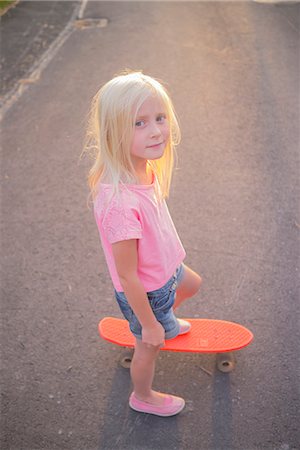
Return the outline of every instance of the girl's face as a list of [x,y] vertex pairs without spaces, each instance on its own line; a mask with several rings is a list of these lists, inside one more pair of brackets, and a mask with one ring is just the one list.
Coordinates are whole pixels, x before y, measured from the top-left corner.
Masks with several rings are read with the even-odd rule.
[[147,98],[139,109],[137,115],[131,147],[131,156],[134,167],[137,168],[148,160],[153,160],[162,157],[167,143],[169,139],[169,123],[167,119],[166,110],[164,104],[158,97],[151,96]]

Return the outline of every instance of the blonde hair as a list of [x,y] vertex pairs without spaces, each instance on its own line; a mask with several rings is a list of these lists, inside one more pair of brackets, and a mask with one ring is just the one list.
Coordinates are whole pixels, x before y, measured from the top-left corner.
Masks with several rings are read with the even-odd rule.
[[120,183],[137,183],[137,177],[131,161],[130,149],[134,131],[135,122],[138,110],[149,95],[156,95],[164,104],[170,127],[170,136],[163,155],[160,159],[148,161],[158,181],[163,198],[168,197],[174,164],[175,146],[180,142],[180,130],[172,102],[166,90],[159,81],[138,71],[134,72],[126,71],[107,82],[92,99],[91,107],[89,112],[83,153],[90,153],[94,161],[88,175],[88,182],[92,197],[96,197],[98,184],[102,178],[110,178],[116,192]]

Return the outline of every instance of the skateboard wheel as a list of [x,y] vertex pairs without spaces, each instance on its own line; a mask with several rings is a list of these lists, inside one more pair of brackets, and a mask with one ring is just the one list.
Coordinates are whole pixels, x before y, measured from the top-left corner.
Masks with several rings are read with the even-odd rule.
[[234,369],[235,365],[235,361],[234,356],[232,353],[221,353],[217,354],[216,362],[218,370],[224,373],[226,373],[230,372]]
[[131,350],[130,352],[126,352],[120,359],[120,364],[123,368],[128,369],[130,368],[133,355],[133,353]]

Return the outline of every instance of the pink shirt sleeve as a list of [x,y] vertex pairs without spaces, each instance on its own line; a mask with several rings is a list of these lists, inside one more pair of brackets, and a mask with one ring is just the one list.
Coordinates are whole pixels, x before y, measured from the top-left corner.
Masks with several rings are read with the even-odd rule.
[[140,239],[142,236],[142,229],[139,217],[139,209],[137,204],[132,204],[130,198],[121,196],[120,198],[112,200],[103,213],[100,219],[102,223],[103,231],[109,243],[112,244],[120,241],[132,239]]

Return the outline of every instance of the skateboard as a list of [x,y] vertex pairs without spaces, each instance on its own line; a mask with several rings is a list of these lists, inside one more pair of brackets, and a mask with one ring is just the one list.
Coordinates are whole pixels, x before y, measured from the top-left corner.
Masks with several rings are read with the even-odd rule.
[[[216,364],[218,369],[222,372],[231,372],[235,366],[235,359],[233,353],[249,345],[253,338],[252,332],[243,326],[239,324],[227,321],[208,319],[188,319],[185,320],[191,323],[191,330],[186,334],[165,341],[165,345],[160,350],[165,351],[201,353],[216,353]],[[99,333],[102,338],[110,342],[126,348],[133,348],[136,340],[130,331],[128,322],[126,320],[113,317],[105,317],[99,323]],[[122,357],[120,363],[124,367],[129,369],[132,357],[132,353]]]

